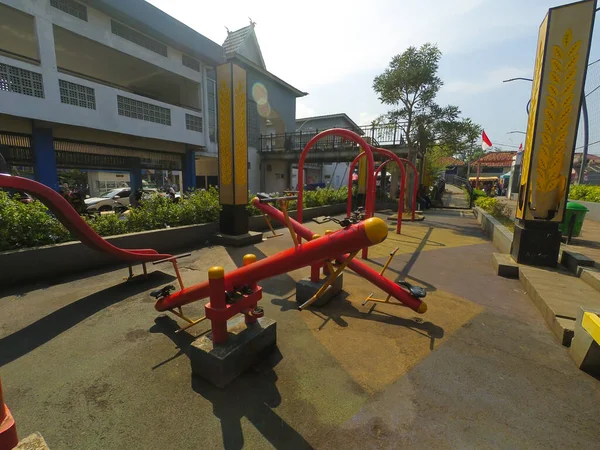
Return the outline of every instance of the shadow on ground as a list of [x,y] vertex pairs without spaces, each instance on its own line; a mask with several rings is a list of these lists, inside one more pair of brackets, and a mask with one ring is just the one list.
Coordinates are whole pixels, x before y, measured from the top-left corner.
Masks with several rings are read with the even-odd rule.
[[29,325],[5,337],[0,340],[0,367],[5,365],[23,356],[56,337],[89,317],[110,306],[156,286],[172,281],[174,277],[159,271],[153,271],[146,277],[140,276],[82,298],[59,309]]
[[[289,424],[272,409],[281,404],[281,396],[276,386],[277,378],[274,368],[283,359],[278,347],[274,347],[259,363],[243,374],[223,389],[217,388],[201,378],[192,376],[191,381],[192,389],[213,404],[213,415],[221,421],[222,445],[225,450],[236,450],[244,448],[251,448],[252,444],[245,441],[241,422],[244,417],[251,423],[274,448],[311,449],[311,445]],[[163,333],[175,343],[179,352],[167,361],[182,355],[188,355],[187,351],[194,337],[186,333],[175,333],[179,328],[177,322],[169,317],[161,316],[155,320],[155,325],[149,330],[154,333]]]
[[[431,339],[431,343],[430,347],[433,351],[435,339],[441,339],[444,335],[444,329],[441,327],[418,317],[410,318],[410,319],[397,316],[382,311],[376,310],[376,303],[372,303],[372,305],[368,311],[364,312],[355,307],[353,303],[348,299],[349,294],[343,291],[322,307],[312,307],[307,310],[324,321],[317,329],[321,330],[331,321],[340,327],[346,328],[349,324],[344,318],[349,318],[372,321],[406,328]],[[297,309],[297,303],[289,297],[285,298],[272,299],[272,303],[280,307],[282,311],[293,309]],[[395,303],[390,304],[397,304],[399,308],[404,308],[401,304]]]
[[[286,273],[278,275],[259,281],[259,285],[263,288],[263,292],[276,296],[281,296],[286,294],[295,289],[296,283],[294,279]],[[256,255],[257,261],[267,258],[268,256],[255,246],[249,246],[240,248],[229,247],[225,248],[228,254],[237,267],[243,266],[243,256],[250,253]]]

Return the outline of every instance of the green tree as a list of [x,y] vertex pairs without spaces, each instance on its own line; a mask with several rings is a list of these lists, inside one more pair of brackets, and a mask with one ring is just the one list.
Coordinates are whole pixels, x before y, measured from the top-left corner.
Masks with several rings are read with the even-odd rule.
[[415,148],[414,132],[413,128],[418,117],[422,117],[433,104],[436,96],[443,83],[437,74],[439,63],[442,53],[435,44],[426,43],[419,48],[410,47],[402,53],[393,57],[387,69],[381,74],[375,77],[373,87],[381,102],[394,108],[387,113],[387,118],[393,122],[406,121],[405,129],[406,141],[410,148]]

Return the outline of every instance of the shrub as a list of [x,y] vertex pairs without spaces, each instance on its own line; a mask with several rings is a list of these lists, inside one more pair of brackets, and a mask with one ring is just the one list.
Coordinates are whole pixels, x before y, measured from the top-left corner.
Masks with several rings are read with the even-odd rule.
[[571,185],[569,193],[569,199],[576,200],[588,201],[593,202],[600,202],[600,186],[578,185]]
[[102,236],[109,236],[128,233],[127,221],[121,220],[117,214],[97,214],[83,219],[94,229],[94,231]]
[[50,214],[47,208],[40,201],[35,201],[29,204],[25,204],[11,198],[6,192],[0,191],[0,251],[52,244],[66,241],[71,238],[70,234],[54,216]]
[[475,200],[475,205],[492,214],[499,208],[498,200],[496,198],[486,197],[480,197]]
[[[153,195],[142,201],[139,207],[130,209],[126,221],[115,214],[96,215],[83,218],[93,230],[101,236],[108,236],[185,225],[213,222],[218,220],[220,208],[218,190],[212,187],[207,190],[198,190],[188,193],[177,203],[158,195]],[[41,202],[35,201],[29,204],[24,204],[12,198],[5,192],[0,190],[0,251],[65,242],[73,239],[68,231]],[[304,192],[304,207],[311,207],[346,202],[347,188],[339,189],[320,189]],[[250,215],[260,215],[260,211],[249,204],[247,208]],[[290,203],[290,209],[295,209],[296,201]]]

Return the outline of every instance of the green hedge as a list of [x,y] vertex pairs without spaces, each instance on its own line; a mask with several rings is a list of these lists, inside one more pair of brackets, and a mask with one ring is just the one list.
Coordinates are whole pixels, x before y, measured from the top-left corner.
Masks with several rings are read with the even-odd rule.
[[569,199],[574,200],[579,200],[592,202],[596,202],[600,203],[600,186],[578,185],[571,185],[569,193]]
[[[174,203],[167,198],[156,195],[144,200],[140,207],[131,209],[125,221],[115,214],[94,215],[83,219],[101,236],[109,236],[179,226],[214,222],[218,220],[220,209],[218,192],[214,187],[207,190],[197,190],[185,195],[178,203]],[[35,201],[29,204],[25,204],[13,199],[5,192],[0,190],[0,251],[10,250],[58,243],[73,240],[72,236],[41,202]],[[306,191],[304,195],[304,207],[312,207],[346,202],[347,188],[338,189],[318,189],[314,191]],[[260,211],[249,204],[248,209],[249,215],[260,215]],[[291,202],[290,209],[295,209],[295,202]]]
[[514,231],[514,222],[511,217],[511,213],[510,208],[503,204],[499,202],[496,198],[486,197],[481,197],[475,200],[475,206],[477,206],[489,213],[495,218],[512,231]]

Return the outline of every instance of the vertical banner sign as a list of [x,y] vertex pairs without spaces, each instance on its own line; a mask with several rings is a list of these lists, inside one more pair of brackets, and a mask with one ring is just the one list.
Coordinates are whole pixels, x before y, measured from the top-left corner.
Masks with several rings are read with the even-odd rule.
[[247,94],[246,71],[237,65],[233,65],[233,97],[234,149],[234,201],[236,205],[246,205],[248,202],[248,171],[247,167],[248,159],[247,155],[248,151],[247,134]]
[[246,97],[247,93],[246,80],[246,70],[230,62],[217,67],[218,105],[218,136],[220,201],[221,205],[246,205],[248,201],[247,162],[247,124]]
[[567,195],[584,87],[596,6],[596,0],[587,0],[567,5],[551,8],[540,26],[529,115],[516,217],[527,221],[562,222]]

